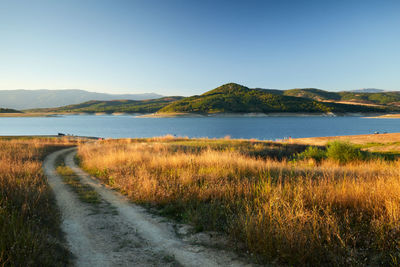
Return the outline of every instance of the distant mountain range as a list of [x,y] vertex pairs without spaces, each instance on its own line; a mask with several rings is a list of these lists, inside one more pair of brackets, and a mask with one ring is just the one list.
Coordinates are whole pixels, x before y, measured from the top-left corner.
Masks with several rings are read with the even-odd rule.
[[118,112],[135,113],[157,113],[161,114],[184,113],[210,114],[215,113],[283,113],[287,112],[294,113],[327,113],[331,112],[336,113],[382,113],[395,111],[400,112],[400,92],[363,93],[346,91],[340,92],[330,92],[313,88],[284,90],[266,89],[257,88],[253,89],[234,83],[229,83],[212,90],[199,95],[188,97],[167,97],[150,100],[137,100],[89,101],[79,104],[65,106],[57,108],[36,109],[29,112],[57,112],[68,113],[83,112],[94,113],[99,112],[114,113]]
[[386,91],[382,89],[370,88],[365,88],[361,89],[352,90],[349,92],[364,93],[377,93],[384,92]]
[[0,90],[0,107],[5,108],[17,109],[20,110],[38,108],[49,108],[81,103],[92,100],[103,100],[105,101],[122,99],[133,100],[155,99],[163,96],[161,95],[153,93],[135,94],[111,94],[90,92],[83,90],[74,89],[58,90],[49,90],[43,89],[41,90]]

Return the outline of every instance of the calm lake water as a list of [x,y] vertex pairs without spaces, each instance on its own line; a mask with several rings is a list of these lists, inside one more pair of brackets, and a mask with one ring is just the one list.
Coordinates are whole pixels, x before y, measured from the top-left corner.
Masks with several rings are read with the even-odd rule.
[[383,132],[400,132],[400,119],[370,119],[358,117],[230,117],[178,118],[137,118],[133,116],[118,116],[106,115],[102,116],[84,115],[69,115],[71,116],[39,117],[28,118],[24,117],[10,118],[0,118],[0,135],[53,135],[59,132],[76,135],[119,138],[124,137],[149,137],[170,134],[178,136],[220,138],[228,135],[234,138],[254,138],[264,140],[271,140],[284,138],[290,136],[294,138],[307,137],[364,134],[370,134],[376,131]]

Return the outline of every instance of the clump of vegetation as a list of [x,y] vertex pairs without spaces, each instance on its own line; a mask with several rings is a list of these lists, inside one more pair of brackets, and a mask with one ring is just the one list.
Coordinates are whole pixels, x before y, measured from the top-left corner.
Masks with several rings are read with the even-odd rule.
[[56,266],[69,265],[69,253],[64,246],[60,228],[61,218],[52,193],[41,170],[43,158],[49,153],[61,147],[71,145],[70,141],[64,139],[36,138],[0,138],[0,266]]
[[349,162],[366,160],[372,158],[369,152],[363,151],[358,147],[347,142],[339,141],[334,141],[327,144],[326,149],[319,148],[314,146],[310,146],[304,151],[296,155],[296,159],[312,159],[316,161],[316,162],[320,162],[324,159],[329,159],[337,162],[341,164],[349,163]]
[[[109,141],[98,144],[89,143],[79,146],[79,154],[84,168],[104,182],[122,191],[135,202],[160,208],[163,213],[194,225],[199,230],[217,230],[226,232],[243,249],[252,253],[263,263],[272,262],[301,266],[337,265],[341,266],[390,265],[400,261],[398,245],[400,236],[400,178],[398,173],[399,161],[338,161],[322,158],[319,164],[311,166],[305,161],[297,161],[290,164],[285,160],[256,157],[227,149],[221,150],[210,147],[198,151],[183,148],[185,142],[181,140],[181,148],[170,149],[174,140],[149,140],[145,142]],[[328,155],[356,155],[346,159],[359,159],[357,151],[333,144]],[[321,151],[313,148],[304,154],[320,157]],[[190,144],[196,140],[186,140]]]
[[334,160],[342,164],[348,163],[354,161],[358,161],[367,159],[367,152],[364,152],[355,146],[347,142],[335,141],[328,143],[326,153],[327,158]]
[[313,146],[310,146],[306,148],[306,150],[296,155],[296,158],[301,160],[308,159],[312,159],[318,162],[322,161],[322,160],[327,158],[327,155],[326,150]]

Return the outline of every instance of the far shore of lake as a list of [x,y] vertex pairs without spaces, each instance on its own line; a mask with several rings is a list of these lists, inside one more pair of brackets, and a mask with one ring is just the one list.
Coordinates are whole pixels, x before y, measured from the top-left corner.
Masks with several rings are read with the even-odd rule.
[[44,113],[26,112],[20,113],[0,113],[0,117],[52,117],[68,115],[90,115],[99,116],[103,115],[122,116],[134,116],[138,118],[168,118],[185,117],[189,118],[202,117],[272,117],[353,117],[376,118],[385,118],[383,119],[392,118],[400,118],[400,114],[374,113],[292,113],[288,112],[266,113],[196,113],[143,113],[145,114],[139,113],[115,112],[114,113],[100,112],[48,112]]
[[377,118],[392,119],[396,119],[400,118],[400,114],[382,114],[384,115],[370,116],[365,118],[375,118],[373,119]]
[[279,112],[275,113],[210,113],[206,114],[196,113],[158,113],[146,114],[135,116],[141,118],[162,118],[183,117],[346,117],[344,116],[351,117],[378,117],[386,115],[390,115],[392,114],[374,113],[314,113],[302,113]]

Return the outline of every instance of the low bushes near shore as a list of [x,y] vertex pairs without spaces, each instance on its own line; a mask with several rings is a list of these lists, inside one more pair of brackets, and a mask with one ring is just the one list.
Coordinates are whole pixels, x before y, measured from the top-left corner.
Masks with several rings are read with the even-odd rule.
[[[216,230],[226,232],[234,243],[242,245],[262,263],[272,262],[301,266],[308,265],[312,266],[325,265],[332,266],[396,265],[400,260],[399,240],[400,236],[400,164],[399,160],[387,161],[377,158],[367,161],[362,152],[347,144],[333,143],[322,152],[311,148],[304,152],[318,157],[319,164],[312,164],[307,160],[278,160],[248,155],[238,150],[216,148],[212,145],[200,150],[192,149],[194,140],[189,140],[186,149],[184,140],[177,148],[172,140],[155,139],[130,142],[126,140],[82,144],[79,148],[79,155],[83,168],[104,182],[120,190],[135,202],[159,208],[165,214],[194,225],[198,230]],[[335,158],[343,153],[348,155],[345,161]]]
[[60,229],[61,218],[52,194],[42,171],[42,161],[47,154],[58,149],[72,144],[72,141],[62,139],[50,138],[0,138],[0,266],[64,266],[69,264],[69,255],[67,250],[63,247]]
[[310,146],[304,151],[297,154],[295,158],[300,159],[313,159],[319,162],[325,159],[329,159],[341,164],[345,164],[351,162],[357,161],[361,161],[366,159],[371,158],[371,153],[364,151],[353,145],[347,142],[334,141],[327,144],[326,148],[323,149],[318,147]]
[[354,145],[348,142],[338,141],[334,141],[327,144],[325,148],[318,147],[314,146],[310,146],[306,148],[303,152],[299,153],[294,156],[294,160],[300,160],[313,159],[318,163],[325,159],[327,159],[343,165],[352,162],[359,161],[388,160],[392,160],[397,159],[396,155],[399,153],[395,151],[391,153],[383,153],[371,152],[366,150],[362,150],[360,146]]

